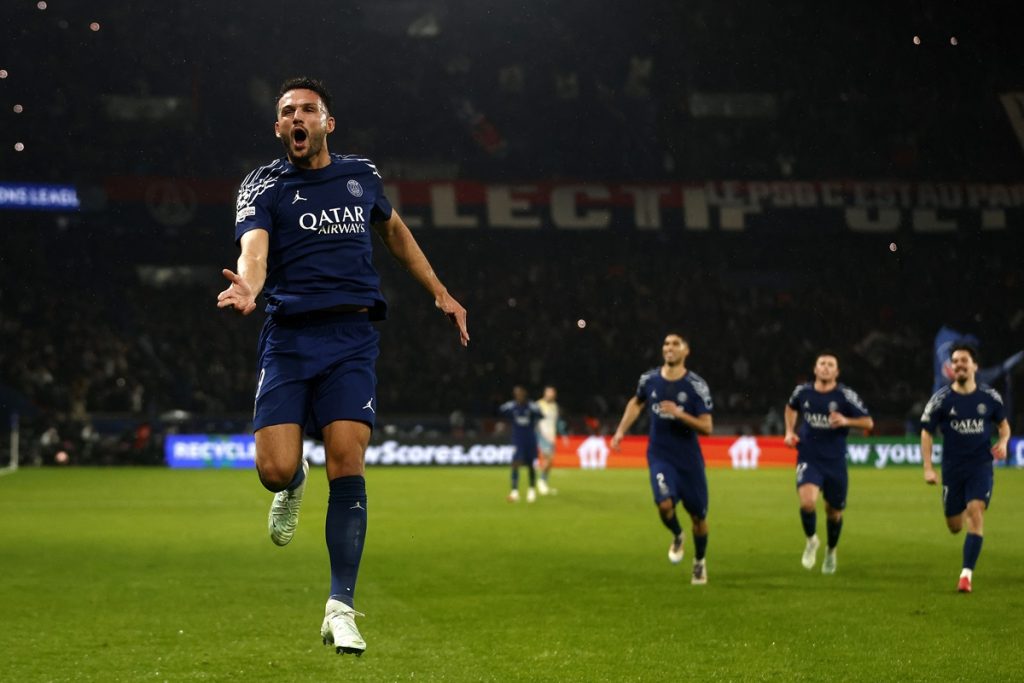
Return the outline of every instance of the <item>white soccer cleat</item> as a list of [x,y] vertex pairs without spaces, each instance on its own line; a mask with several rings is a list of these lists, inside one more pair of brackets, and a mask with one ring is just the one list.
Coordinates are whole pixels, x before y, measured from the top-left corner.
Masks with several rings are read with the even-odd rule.
[[813,568],[816,562],[816,554],[819,547],[820,543],[816,535],[808,538],[802,557],[801,563],[804,568],[809,570]]
[[354,654],[359,657],[366,649],[366,644],[358,630],[353,617],[366,616],[342,602],[332,598],[327,601],[325,612],[325,616],[321,630],[321,636],[325,645],[334,645],[337,654]]
[[705,585],[707,582],[707,572],[706,563],[704,560],[694,561],[692,573],[691,584],[694,585]]
[[306,476],[298,487],[292,491],[283,490],[275,494],[270,508],[268,520],[268,528],[271,539],[276,545],[281,546],[287,545],[291,541],[297,527],[304,490],[308,476],[309,464],[303,457],[302,468]]
[[683,560],[685,552],[684,542],[685,538],[684,534],[681,534],[675,538],[668,550],[668,559],[673,564],[678,564]]
[[517,489],[513,489],[507,496],[507,501],[511,503],[515,503],[519,502],[520,498],[519,493]]
[[544,479],[539,479],[537,483],[537,489],[540,495],[545,496],[551,492],[547,483]]
[[537,495],[536,491],[532,486],[528,490],[526,499],[528,503],[532,503],[536,501]]
[[823,574],[830,575],[835,573],[837,566],[836,554],[835,549],[827,551],[823,562],[821,570]]

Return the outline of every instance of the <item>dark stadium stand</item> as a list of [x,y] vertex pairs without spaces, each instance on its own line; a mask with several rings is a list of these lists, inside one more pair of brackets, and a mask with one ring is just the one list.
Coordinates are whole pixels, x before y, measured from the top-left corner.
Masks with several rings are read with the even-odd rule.
[[[76,214],[4,211],[0,240],[0,403],[21,414],[35,443],[55,425],[46,447],[86,450],[92,439],[108,439],[101,451],[134,461],[160,458],[152,440],[168,429],[245,430],[251,403],[259,313],[245,320],[214,308],[222,267],[234,264],[229,190],[249,168],[280,153],[270,133],[277,82],[300,71],[325,78],[339,104],[332,150],[371,154],[389,180],[454,180],[489,183],[599,182],[659,184],[729,180],[839,180],[1001,182],[1015,188],[1007,220],[995,229],[980,229],[978,221],[949,232],[857,232],[773,213],[755,231],[644,229],[614,223],[606,231],[524,230],[422,228],[416,235],[437,269],[468,308],[472,344],[465,352],[421,291],[378,250],[390,307],[379,366],[381,419],[402,428],[446,429],[455,410],[472,430],[490,430],[496,408],[514,383],[557,385],[572,428],[584,432],[584,418],[615,421],[640,372],[656,363],[662,333],[678,329],[692,340],[691,364],[712,386],[721,430],[771,432],[790,389],[808,376],[816,349],[836,349],[844,374],[876,413],[880,431],[901,433],[931,388],[931,338],[943,323],[980,336],[984,360],[993,363],[1024,347],[1024,272],[1020,187],[1022,154],[1005,96],[1020,91],[1024,48],[1010,26],[980,19],[976,10],[951,4],[929,9],[819,8],[796,0],[757,8],[709,1],[610,4],[598,13],[584,0],[561,3],[558,16],[539,16],[457,0],[432,3],[429,13],[413,3],[339,10],[356,30],[339,38],[328,23],[307,26],[316,60],[263,50],[283,27],[218,5],[204,8],[205,22],[168,21],[198,11],[190,1],[170,0],[161,9],[127,6],[99,32],[47,43],[39,35],[71,30],[44,13],[22,8],[0,86],[4,100],[25,102],[24,114],[3,105],[0,126],[25,139],[26,152],[0,156],[0,182],[75,183],[83,208]],[[160,198],[117,193],[152,178],[180,179],[206,191],[182,220],[156,212]],[[114,72],[94,67],[114,60],[124,67]],[[132,39],[145,24],[147,41]],[[498,35],[504,49],[487,50]]]

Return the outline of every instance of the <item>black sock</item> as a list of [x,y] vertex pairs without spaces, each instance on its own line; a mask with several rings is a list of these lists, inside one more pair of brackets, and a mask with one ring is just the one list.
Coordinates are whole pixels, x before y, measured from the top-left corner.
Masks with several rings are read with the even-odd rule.
[[814,510],[807,512],[800,508],[800,515],[805,535],[809,538],[816,534],[816,513]]
[[659,516],[662,522],[673,534],[677,539],[683,532],[677,515],[673,514],[671,518],[667,519],[663,516]]
[[840,520],[834,521],[828,518],[827,523],[827,540],[829,550],[836,548],[842,528],[843,522],[842,518],[838,519]]
[[698,561],[702,561],[705,556],[708,539],[708,535],[699,536],[695,534],[694,536],[695,550],[695,559]]

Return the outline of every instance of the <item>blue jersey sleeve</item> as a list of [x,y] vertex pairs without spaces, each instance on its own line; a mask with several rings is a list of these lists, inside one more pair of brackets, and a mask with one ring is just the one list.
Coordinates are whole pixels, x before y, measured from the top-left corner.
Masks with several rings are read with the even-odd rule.
[[635,398],[642,403],[647,401],[648,391],[647,385],[654,371],[649,371],[642,374],[639,379],[636,390],[634,394]]
[[696,400],[689,406],[691,414],[695,416],[712,413],[713,409],[713,402],[709,386],[700,376],[690,371],[687,376],[696,394]]
[[857,393],[849,387],[841,386],[841,392],[844,398],[844,402],[847,410],[842,413],[847,417],[866,417],[870,415],[869,411],[864,403]]
[[235,241],[239,241],[244,233],[260,227],[270,232],[273,228],[273,203],[277,195],[276,189],[284,163],[279,159],[250,173],[242,182],[238,191],[236,202]]
[[1006,418],[1005,410],[1005,406],[1000,394],[996,390],[986,386],[982,389],[989,397],[991,401],[991,406],[990,413],[993,424],[998,425]]
[[941,420],[942,413],[941,412],[943,401],[949,393],[949,386],[942,388],[931,397],[925,406],[920,420],[922,428],[931,434],[935,433]]
[[799,411],[801,407],[800,404],[800,397],[805,385],[802,384],[795,387],[787,403],[789,407]]
[[371,224],[381,223],[389,220],[394,209],[386,196],[382,185],[377,195],[375,201],[371,209],[370,220]]

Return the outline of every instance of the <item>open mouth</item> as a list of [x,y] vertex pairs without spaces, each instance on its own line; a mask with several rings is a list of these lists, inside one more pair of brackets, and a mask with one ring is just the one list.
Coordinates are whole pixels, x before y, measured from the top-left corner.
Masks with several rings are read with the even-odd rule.
[[303,129],[296,128],[293,132],[293,138],[294,142],[298,145],[302,145],[307,141],[308,136],[307,132]]

